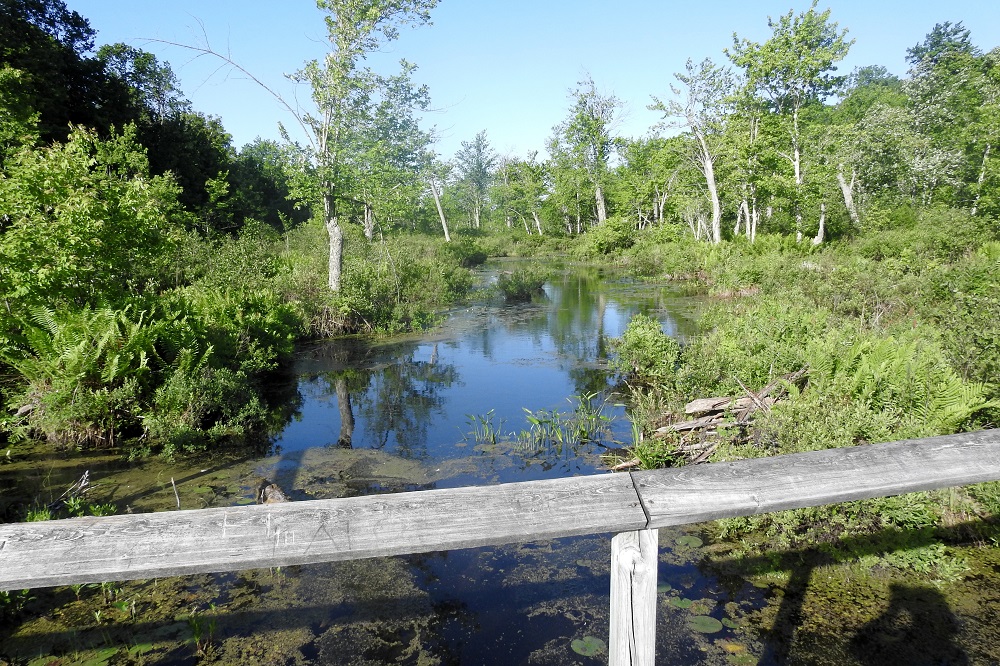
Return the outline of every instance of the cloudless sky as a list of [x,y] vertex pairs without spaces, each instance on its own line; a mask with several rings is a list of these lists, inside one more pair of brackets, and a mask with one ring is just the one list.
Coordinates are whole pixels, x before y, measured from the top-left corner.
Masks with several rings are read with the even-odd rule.
[[[674,72],[683,71],[685,59],[727,61],[722,50],[731,45],[733,33],[758,42],[769,38],[768,18],[809,9],[806,0],[444,0],[432,12],[433,26],[403,29],[400,39],[369,60],[383,73],[395,73],[400,57],[418,65],[415,82],[429,85],[434,111],[426,115],[424,127],[435,127],[438,153],[446,159],[482,129],[498,152],[523,156],[534,149],[542,153],[553,128],[569,114],[569,90],[589,74],[602,94],[614,94],[626,107],[617,131],[622,136],[643,137],[661,116],[646,109],[652,95],[668,98]],[[237,148],[257,137],[278,139],[278,122],[292,129],[296,121],[258,85],[214,60],[152,39],[204,46],[226,53],[293,104],[296,97],[308,102],[309,89],[292,85],[283,76],[300,68],[305,61],[323,56],[325,26],[313,0],[66,0],[67,6],[88,19],[97,33],[97,44],[125,42],[170,63],[195,110],[221,117]],[[839,71],[846,74],[858,66],[880,64],[899,76],[906,75],[905,50],[921,41],[936,23],[961,21],[972,31],[972,41],[985,52],[1000,45],[1000,2],[990,0],[821,0],[818,9],[832,8],[831,18],[856,41]]]

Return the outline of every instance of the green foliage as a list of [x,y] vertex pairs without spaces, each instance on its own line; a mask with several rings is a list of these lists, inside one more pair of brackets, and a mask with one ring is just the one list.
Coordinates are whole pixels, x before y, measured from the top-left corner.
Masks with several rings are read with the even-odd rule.
[[87,130],[75,130],[67,143],[42,150],[22,150],[6,164],[6,177],[0,180],[0,219],[6,220],[0,246],[4,261],[0,266],[0,295],[12,309],[62,302],[78,305],[121,301],[130,294],[159,283],[179,234],[176,186],[169,177],[148,178],[144,152],[135,142],[134,127],[104,142]]
[[669,385],[673,383],[680,351],[680,347],[676,340],[664,333],[659,322],[646,315],[639,314],[633,317],[621,337],[612,341],[612,348],[616,355],[611,364],[612,369],[621,375],[625,380],[638,385]]
[[151,318],[149,312],[129,306],[119,312],[110,308],[54,311],[44,308],[36,308],[28,321],[21,322],[23,346],[3,352],[3,359],[19,372],[26,382],[25,387],[8,398],[10,407],[22,413],[11,424],[21,435],[36,431],[61,444],[97,444],[114,445],[119,435],[137,425],[139,410],[137,402],[144,387],[154,381],[153,373],[162,326]]
[[473,268],[481,265],[486,262],[488,256],[485,250],[477,243],[472,239],[465,237],[456,234],[451,242],[445,244],[442,248],[443,253],[453,258],[458,265],[463,268]]
[[612,216],[607,221],[592,228],[582,235],[574,247],[574,254],[583,257],[598,257],[618,253],[631,247],[635,242],[637,233],[634,222],[627,218],[619,216]]
[[543,287],[548,278],[548,271],[538,267],[528,267],[526,268],[518,268],[511,271],[503,271],[498,275],[496,286],[507,302],[519,302],[530,301],[533,297],[543,293]]

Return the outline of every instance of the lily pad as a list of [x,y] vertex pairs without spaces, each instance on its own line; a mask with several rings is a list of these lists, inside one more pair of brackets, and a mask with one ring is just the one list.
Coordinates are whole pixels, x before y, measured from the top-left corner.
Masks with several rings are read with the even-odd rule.
[[658,593],[667,593],[673,589],[671,585],[667,583],[660,583],[657,587]]
[[739,624],[734,620],[728,617],[722,618],[722,624],[726,627],[731,629],[735,629],[739,627]]
[[692,535],[684,535],[676,539],[675,543],[680,546],[694,548],[699,548],[704,544],[703,540],[696,536]]
[[571,649],[578,654],[585,656],[593,656],[601,652],[605,651],[607,647],[605,642],[597,637],[589,636],[585,636],[584,638],[572,640]]
[[669,602],[672,605],[677,608],[683,609],[687,609],[691,607],[694,602],[689,599],[677,597],[672,597]]
[[695,631],[703,633],[716,633],[722,630],[723,626],[722,622],[715,618],[709,616],[699,615],[688,617],[688,624],[689,628]]

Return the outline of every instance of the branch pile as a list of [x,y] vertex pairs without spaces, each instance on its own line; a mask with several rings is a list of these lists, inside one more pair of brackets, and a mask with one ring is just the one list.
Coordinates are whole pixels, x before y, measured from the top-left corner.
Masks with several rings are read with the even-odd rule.
[[[651,433],[652,438],[660,439],[679,434],[676,446],[677,452],[684,457],[687,464],[695,464],[706,461],[722,442],[721,428],[737,428],[741,438],[745,437],[755,415],[761,412],[766,413],[787,394],[787,387],[797,383],[807,375],[808,366],[773,380],[760,390],[754,391],[736,379],[746,395],[735,397],[716,397],[696,399],[686,404],[683,415],[694,418],[677,422],[674,414],[667,414],[659,420],[666,423]],[[638,458],[614,466],[613,471],[639,466]]]

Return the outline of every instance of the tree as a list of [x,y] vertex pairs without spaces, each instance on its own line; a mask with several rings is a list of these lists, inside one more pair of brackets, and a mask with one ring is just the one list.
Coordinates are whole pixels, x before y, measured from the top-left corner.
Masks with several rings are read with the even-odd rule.
[[497,170],[491,197],[507,224],[508,228],[512,228],[514,218],[519,219],[526,233],[530,234],[532,224],[539,235],[543,234],[543,227],[539,216],[546,191],[545,178],[545,167],[536,160],[536,153],[531,152],[526,159],[508,156],[501,159]]
[[994,54],[983,55],[969,40],[969,31],[960,24],[937,24],[922,43],[908,50],[911,65],[910,78],[904,85],[911,111],[920,131],[930,139],[935,150],[940,153],[960,156],[953,173],[954,181],[937,179],[937,184],[943,186],[937,193],[928,193],[940,200],[969,207],[970,211],[977,211],[998,138],[996,116],[1000,91]]
[[344,237],[338,205],[350,192],[349,169],[345,169],[353,131],[369,117],[371,96],[386,80],[364,65],[365,56],[377,50],[385,43],[397,39],[401,25],[430,23],[430,10],[436,6],[438,0],[317,0],[317,7],[325,13],[329,49],[322,62],[313,60],[295,74],[293,80],[311,86],[314,112],[297,116],[309,133],[310,153],[318,180],[319,196],[330,244],[328,285],[331,291],[340,291]]
[[554,136],[551,142],[556,152],[561,152],[575,168],[581,169],[586,173],[593,191],[598,225],[608,219],[604,191],[614,144],[612,135],[620,102],[616,97],[599,93],[593,80],[588,76],[586,80],[579,82],[578,87],[569,93],[573,102],[568,119],[555,128]]
[[462,197],[471,215],[474,228],[481,229],[481,217],[488,200],[488,195],[493,176],[493,171],[498,158],[490,145],[485,130],[478,133],[472,141],[468,142],[463,141],[454,159],[459,179],[458,183]]
[[132,106],[144,117],[145,122],[161,122],[168,117],[190,111],[190,102],[184,98],[179,87],[179,81],[168,63],[161,64],[154,55],[121,43],[102,46],[97,53],[97,57],[109,75],[116,78],[129,89]]
[[845,40],[847,29],[837,32],[838,24],[829,22],[830,10],[816,12],[817,0],[813,0],[809,10],[796,16],[792,10],[775,21],[769,18],[768,24],[772,31],[772,37],[762,44],[739,38],[734,34],[734,45],[727,53],[734,64],[744,69],[748,91],[766,100],[773,111],[788,122],[789,151],[784,154],[793,171],[795,198],[794,202],[797,237],[802,237],[802,215],[801,204],[804,194],[802,112],[809,104],[821,102],[843,85],[843,78],[833,74],[836,70],[835,64],[846,56],[853,41]]
[[66,143],[36,150],[23,149],[8,161],[0,186],[0,257],[0,298],[10,310],[24,313],[34,306],[115,304],[164,278],[179,232],[180,209],[176,202],[179,190],[170,176],[150,176],[144,152],[137,142],[135,128],[128,125],[121,134],[101,141],[92,130],[75,129]]
[[106,135],[112,126],[121,126],[136,119],[134,111],[128,101],[128,88],[104,71],[103,62],[88,55],[93,49],[95,32],[81,15],[68,9],[62,0],[0,0],[0,69],[5,66],[21,72],[22,90],[38,115],[37,128],[41,141],[63,140],[68,136],[70,125],[94,128]]
[[352,193],[345,193],[345,199],[360,206],[365,235],[368,240],[373,240],[376,217],[386,222],[402,216],[402,212],[423,189],[420,174],[425,154],[431,142],[431,135],[420,128],[416,112],[429,106],[429,93],[426,86],[415,87],[409,79],[416,66],[403,61],[400,75],[381,78],[377,91],[371,96],[369,109],[355,125],[345,156],[344,172],[351,172]]
[[936,25],[921,43],[907,49],[907,62],[915,68],[923,63],[933,67],[957,55],[978,56],[980,51],[970,42],[970,31],[963,26],[962,22],[955,24],[945,22]]
[[685,87],[684,91],[672,85],[671,89],[676,97],[683,95],[683,101],[670,100],[665,103],[655,97],[650,109],[661,111],[666,118],[680,118],[679,122],[667,123],[668,127],[682,127],[687,129],[695,139],[695,165],[704,177],[712,208],[711,239],[715,244],[721,242],[721,221],[722,213],[715,171],[715,163],[718,156],[726,118],[730,105],[734,82],[730,70],[716,66],[709,58],[696,65],[688,58],[686,65],[686,74],[674,74],[678,81]]

